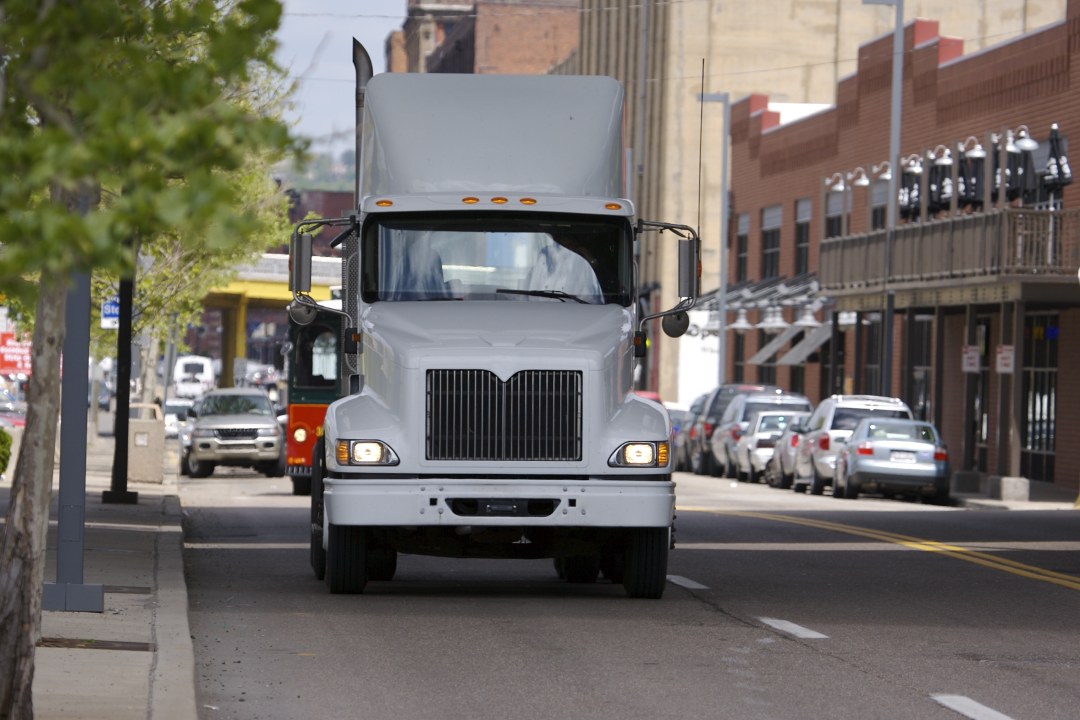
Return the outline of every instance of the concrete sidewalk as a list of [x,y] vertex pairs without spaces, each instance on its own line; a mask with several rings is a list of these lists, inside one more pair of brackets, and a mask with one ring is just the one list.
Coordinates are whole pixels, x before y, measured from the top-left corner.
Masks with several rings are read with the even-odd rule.
[[[37,650],[33,690],[36,719],[68,718],[112,720],[141,719],[197,719],[194,656],[188,621],[187,595],[182,556],[181,510],[177,494],[175,452],[167,452],[163,464],[163,484],[129,483],[128,489],[138,493],[137,505],[102,504],[102,492],[110,488],[114,446],[112,436],[90,435],[87,456],[83,583],[104,586],[104,612],[42,611],[42,639]],[[58,471],[54,483],[44,582],[56,582],[56,554]],[[14,464],[10,465],[7,480],[0,484],[0,508],[6,509]]]

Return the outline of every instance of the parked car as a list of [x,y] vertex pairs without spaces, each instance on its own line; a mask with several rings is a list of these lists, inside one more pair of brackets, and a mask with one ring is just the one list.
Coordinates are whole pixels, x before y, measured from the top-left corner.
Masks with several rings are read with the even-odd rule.
[[205,394],[188,412],[193,419],[190,440],[180,455],[180,474],[197,478],[209,476],[217,465],[251,467],[269,477],[282,477],[285,473],[284,436],[274,408],[266,392],[257,388],[231,388],[213,390]]
[[860,421],[838,453],[836,464],[833,495],[849,499],[856,499],[860,492],[881,492],[885,494],[911,494],[932,499],[937,504],[947,504],[949,500],[950,467],[947,449],[937,429],[929,422],[893,419],[866,418]]
[[706,393],[699,396],[690,404],[686,419],[680,426],[673,442],[674,446],[675,470],[680,471],[692,471],[692,466],[690,456],[691,446],[696,436],[695,423],[702,411],[710,394]]
[[802,491],[808,488],[812,494],[821,495],[826,487],[832,485],[837,453],[840,446],[845,442],[861,419],[869,417],[884,419],[889,418],[914,419],[910,408],[898,398],[868,395],[833,395],[821,401],[806,423],[807,431],[797,450],[795,471],[792,487],[794,491]]
[[766,465],[773,457],[777,442],[788,426],[809,417],[809,411],[801,411],[791,412],[782,410],[758,412],[751,417],[746,430],[741,436],[736,444],[734,451],[737,477],[740,481],[759,482],[764,478]]
[[780,390],[775,386],[735,383],[722,385],[714,389],[708,396],[701,412],[695,419],[688,449],[691,469],[695,474],[719,475],[722,468],[714,463],[710,443],[714,430],[718,426],[727,406],[736,395],[745,392]]
[[169,438],[178,437],[181,423],[185,422],[189,412],[195,401],[184,398],[173,398],[166,401],[163,408],[164,416],[165,437]]
[[674,470],[681,470],[678,464],[679,450],[678,445],[680,441],[679,433],[682,427],[685,426],[689,416],[689,408],[675,403],[664,403],[665,409],[667,409],[672,426],[672,452],[673,464],[672,466]]
[[722,468],[725,476],[739,479],[736,458],[736,445],[748,428],[751,417],[756,413],[768,411],[800,412],[810,412],[814,406],[805,395],[786,392],[778,388],[770,391],[746,392],[735,395],[727,406],[710,442],[713,463],[715,467]]
[[764,473],[764,481],[772,487],[787,489],[792,488],[796,458],[796,452],[805,432],[805,424],[810,414],[805,414],[800,419],[787,425],[781,435],[776,441],[773,453],[766,465]]

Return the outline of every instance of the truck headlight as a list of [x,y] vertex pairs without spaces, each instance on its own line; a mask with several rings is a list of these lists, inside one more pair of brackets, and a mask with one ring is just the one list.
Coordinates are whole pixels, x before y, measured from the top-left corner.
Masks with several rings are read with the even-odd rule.
[[664,441],[656,442],[648,441],[646,442],[629,442],[622,445],[615,451],[609,459],[609,465],[625,467],[663,467],[668,465],[670,448],[668,442]]
[[389,446],[379,440],[338,440],[336,446],[336,457],[339,464],[346,465],[397,465],[399,461],[396,455]]

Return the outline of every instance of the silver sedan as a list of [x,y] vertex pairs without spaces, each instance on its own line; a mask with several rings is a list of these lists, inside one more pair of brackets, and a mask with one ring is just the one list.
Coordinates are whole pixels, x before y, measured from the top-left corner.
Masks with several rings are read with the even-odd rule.
[[857,498],[860,492],[880,492],[888,496],[894,494],[910,494],[928,498],[939,504],[948,504],[950,472],[948,453],[939,432],[930,422],[883,418],[867,418],[860,421],[838,453],[833,492],[834,497],[852,499]]

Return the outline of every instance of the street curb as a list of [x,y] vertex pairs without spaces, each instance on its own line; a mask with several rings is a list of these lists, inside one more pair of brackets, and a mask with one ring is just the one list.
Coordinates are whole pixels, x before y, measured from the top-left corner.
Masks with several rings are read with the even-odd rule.
[[182,509],[177,495],[167,495],[162,498],[162,513],[157,538],[155,575],[157,606],[154,610],[153,630],[157,653],[151,677],[148,716],[151,720],[198,720],[195,686],[195,665],[193,645],[188,618],[188,598],[183,563],[183,532],[181,526]]

